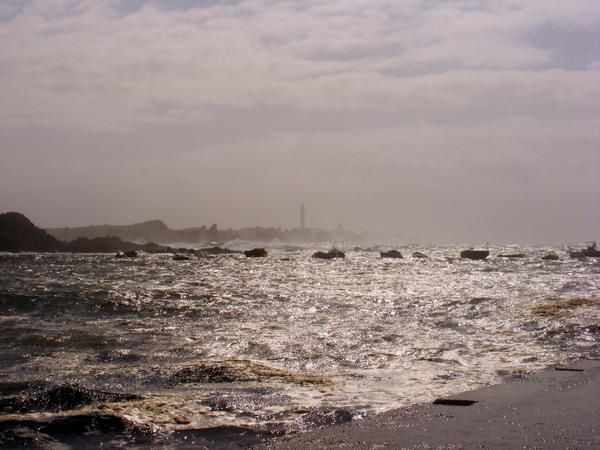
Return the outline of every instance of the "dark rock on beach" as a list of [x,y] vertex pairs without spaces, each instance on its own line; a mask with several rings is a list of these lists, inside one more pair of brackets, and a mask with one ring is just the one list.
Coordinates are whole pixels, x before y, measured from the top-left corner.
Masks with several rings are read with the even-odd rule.
[[101,447],[105,445],[110,448],[127,446],[137,444],[149,444],[153,436],[150,429],[136,424],[122,417],[109,414],[91,413],[35,419],[20,419],[0,420],[0,447],[7,448],[27,447],[32,448],[78,448]]
[[244,251],[245,256],[248,257],[266,257],[267,255],[267,251],[263,248],[254,248],[254,249],[246,251]]
[[380,252],[380,257],[383,258],[394,258],[399,259],[403,258],[403,257],[400,251],[396,250],[390,250],[386,252]]

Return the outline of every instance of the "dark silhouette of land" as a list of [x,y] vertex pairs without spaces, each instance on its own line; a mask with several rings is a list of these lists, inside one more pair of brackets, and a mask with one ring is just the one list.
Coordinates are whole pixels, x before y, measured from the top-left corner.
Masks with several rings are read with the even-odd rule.
[[261,242],[269,242],[276,240],[286,243],[313,242],[328,242],[336,240],[353,242],[382,237],[366,233],[359,233],[343,230],[329,231],[317,228],[301,228],[283,229],[279,227],[253,227],[238,229],[221,229],[215,224],[209,227],[203,226],[176,230],[169,228],[162,220],[153,220],[131,225],[96,225],[80,227],[48,228],[46,231],[59,240],[69,242],[79,238],[94,238],[112,236],[125,240],[140,242],[153,242],[163,244],[181,243],[186,244],[204,244],[212,242],[224,242],[236,239]]

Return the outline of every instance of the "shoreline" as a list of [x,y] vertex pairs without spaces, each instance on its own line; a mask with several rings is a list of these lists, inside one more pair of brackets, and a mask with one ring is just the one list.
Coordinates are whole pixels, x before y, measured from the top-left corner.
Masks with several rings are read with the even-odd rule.
[[557,448],[600,448],[600,363],[600,359],[585,359],[571,362],[562,366],[553,366],[518,380],[487,386],[448,397],[449,400],[475,401],[471,405],[427,404],[421,403],[333,426],[277,438],[251,448],[258,449],[297,449],[336,448],[368,449],[383,448]]

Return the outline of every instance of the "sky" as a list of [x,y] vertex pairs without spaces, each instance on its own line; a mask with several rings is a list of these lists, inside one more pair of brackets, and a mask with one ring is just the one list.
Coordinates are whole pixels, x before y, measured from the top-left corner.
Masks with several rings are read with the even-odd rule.
[[124,224],[159,218],[174,228],[218,223],[219,228],[254,226],[298,227],[300,202],[305,202],[307,226],[384,232],[408,241],[445,242],[563,243],[600,239],[600,1],[594,0],[103,0],[0,0],[0,211],[19,210],[40,226],[78,226],[92,224]]

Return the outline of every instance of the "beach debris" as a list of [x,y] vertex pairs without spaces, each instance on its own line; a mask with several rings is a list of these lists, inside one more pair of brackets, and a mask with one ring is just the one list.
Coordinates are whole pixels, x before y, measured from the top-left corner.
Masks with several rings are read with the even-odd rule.
[[573,309],[584,306],[589,306],[595,303],[595,300],[586,298],[574,298],[564,301],[558,301],[537,305],[532,308],[532,312],[536,315],[543,317],[553,318],[563,316],[571,312]]
[[421,252],[416,251],[412,253],[412,257],[417,258],[427,258],[429,257],[425,254]]
[[313,252],[312,258],[321,259],[345,258],[345,253],[335,248],[333,248],[326,252],[318,251],[314,253]]
[[474,260],[482,260],[486,259],[489,255],[489,251],[487,250],[481,250],[467,249],[469,250],[465,250],[461,251],[460,256],[462,258]]
[[437,405],[460,406],[469,406],[474,404],[478,402],[474,400],[461,399],[441,398],[437,398],[431,403]]
[[393,249],[386,252],[380,252],[380,257],[383,258],[391,258],[402,259],[403,257],[400,251],[396,250]]
[[263,248],[255,248],[251,250],[244,251],[245,256],[248,257],[266,257],[267,255],[267,251]]

